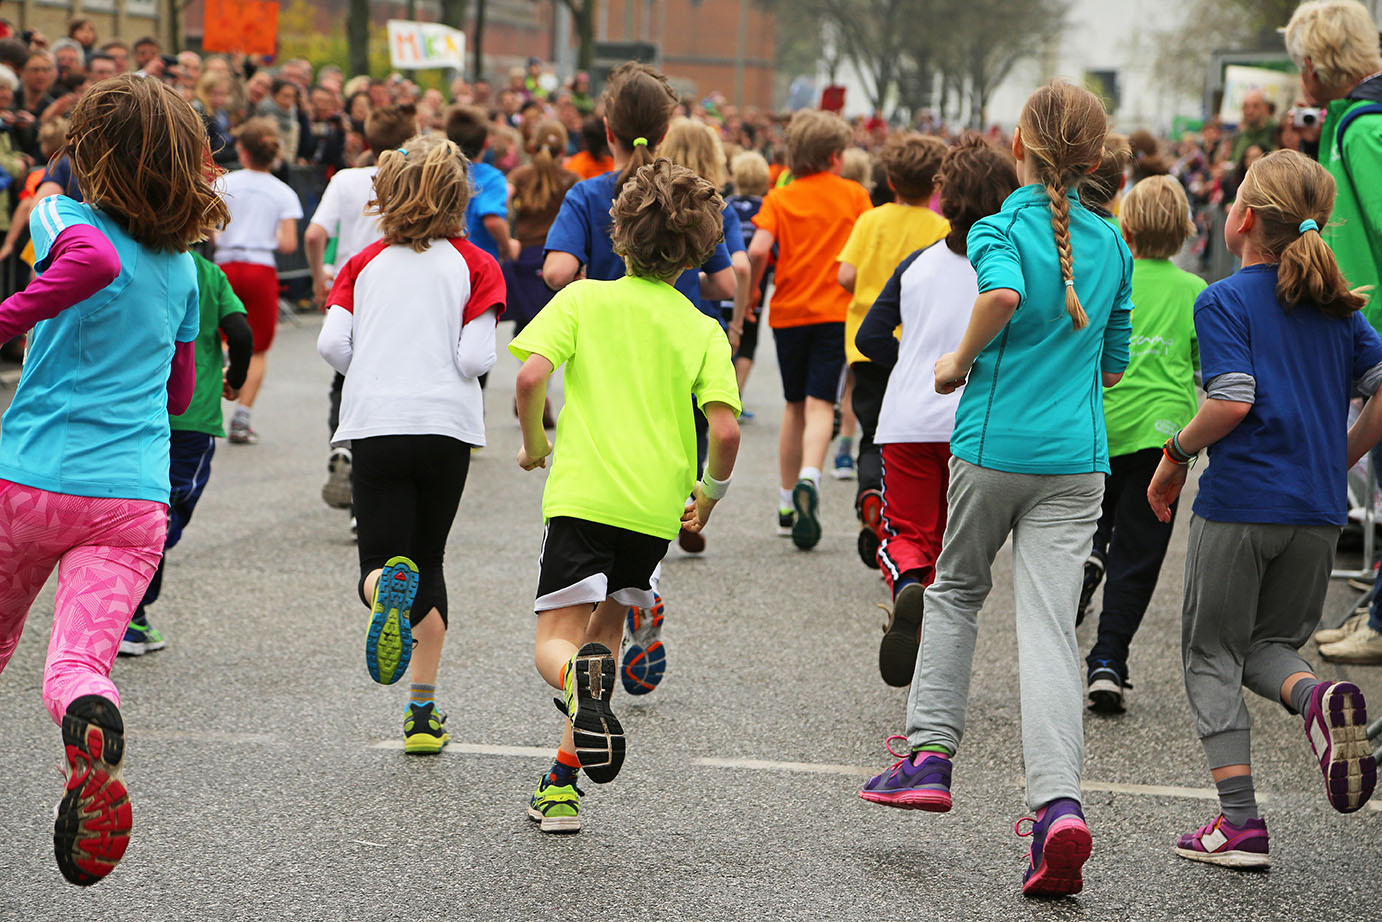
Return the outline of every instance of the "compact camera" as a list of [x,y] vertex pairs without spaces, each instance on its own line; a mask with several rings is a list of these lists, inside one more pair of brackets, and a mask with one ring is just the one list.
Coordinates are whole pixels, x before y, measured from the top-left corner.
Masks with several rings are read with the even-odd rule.
[[1297,128],[1312,128],[1322,123],[1325,117],[1325,110],[1317,108],[1295,107],[1290,110],[1293,126]]

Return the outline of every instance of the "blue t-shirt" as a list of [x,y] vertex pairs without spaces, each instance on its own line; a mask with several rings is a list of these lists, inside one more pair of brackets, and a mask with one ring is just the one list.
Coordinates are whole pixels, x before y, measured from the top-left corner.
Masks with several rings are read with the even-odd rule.
[[200,329],[200,306],[196,271],[191,254],[154,251],[136,242],[115,221],[97,209],[63,196],[50,196],[35,207],[29,224],[39,273],[44,271],[53,242],[68,226],[89,225],[104,235],[118,251],[121,273],[110,286],[35,326],[21,382],[0,426],[0,478],[47,491],[75,495],[169,502],[169,425],[167,388],[175,342],[194,342]]
[[467,206],[467,235],[469,240],[498,260],[507,261],[509,254],[499,254],[497,243],[484,225],[484,217],[492,215],[498,215],[507,219],[508,209],[507,181],[503,173],[486,162],[471,163],[472,196]]
[[1194,320],[1205,382],[1225,373],[1249,374],[1256,381],[1253,407],[1236,428],[1208,449],[1209,463],[1200,480],[1193,512],[1213,521],[1303,525],[1346,524],[1347,413],[1355,381],[1382,361],[1382,340],[1359,311],[1346,318],[1331,317],[1306,304],[1287,310],[1280,306],[1275,290],[1278,278],[1276,265],[1254,265],[1204,289],[1195,303]]
[[[613,253],[610,235],[612,220],[610,214],[619,171],[612,171],[576,184],[569,190],[547,237],[544,250],[565,252],[575,256],[586,269],[586,276],[591,279],[612,280],[622,278],[626,274],[623,259]],[[701,305],[698,269],[683,272],[674,285],[692,304]],[[711,274],[731,266],[728,248],[721,242],[707,262],[699,268]]]
[[[724,240],[723,244],[731,255],[737,252],[744,252],[747,248],[744,241],[740,219],[734,207],[727,203],[722,211]],[[733,301],[697,299],[696,303],[701,311],[721,323],[722,327],[727,326],[724,310],[726,305],[732,309]]]
[[957,411],[951,453],[973,464],[1001,471],[1040,474],[1110,473],[1100,372],[1122,373],[1129,360],[1132,256],[1116,228],[1080,205],[1077,193],[1070,191],[1069,221],[1075,290],[1088,317],[1088,327],[1075,331],[1065,305],[1065,289],[1052,230],[1049,198],[1043,185],[1029,185],[1012,192],[998,213],[976,222],[967,238],[967,254],[977,274],[979,292],[1011,288],[1021,299],[1009,323],[977,356]]

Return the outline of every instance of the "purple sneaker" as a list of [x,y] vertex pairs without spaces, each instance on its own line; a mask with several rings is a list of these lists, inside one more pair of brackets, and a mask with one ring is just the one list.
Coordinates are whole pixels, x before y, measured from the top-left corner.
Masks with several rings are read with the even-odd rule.
[[1356,685],[1346,682],[1322,682],[1313,689],[1304,716],[1307,738],[1324,777],[1326,795],[1331,805],[1342,814],[1357,811],[1368,801],[1376,784],[1377,764],[1367,737],[1367,715],[1364,695]]
[[[1020,837],[1033,837],[1033,843],[1029,852],[1029,866],[1024,874],[1022,892],[1024,896],[1061,896],[1077,894],[1082,890],[1082,867],[1092,853],[1092,836],[1085,822],[1079,802],[1067,797],[1052,802],[1038,811],[1038,817],[1018,819],[1013,831]],[[1020,824],[1025,821],[1034,823],[1027,833],[1020,832]]]
[[914,809],[940,813],[950,811],[952,804],[950,789],[952,765],[950,758],[935,752],[898,753],[891,747],[894,740],[906,740],[905,736],[896,735],[888,738],[886,745],[889,752],[899,760],[886,771],[872,778],[860,791],[859,796],[866,801],[902,809]]
[[1212,821],[1194,832],[1180,835],[1174,851],[1183,858],[1239,869],[1265,869],[1270,867],[1267,827],[1264,820],[1258,818],[1248,819],[1242,826],[1234,826],[1221,813]]

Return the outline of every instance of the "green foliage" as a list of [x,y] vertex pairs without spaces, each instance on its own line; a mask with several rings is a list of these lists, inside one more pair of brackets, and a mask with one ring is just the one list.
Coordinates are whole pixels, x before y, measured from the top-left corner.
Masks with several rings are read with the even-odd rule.
[[1279,52],[1283,49],[1282,39],[1276,30],[1285,26],[1297,4],[1297,0],[1187,0],[1183,17],[1179,23],[1167,29],[1152,31],[1152,44],[1160,50],[1154,70],[1155,77],[1167,86],[1189,95],[1196,96],[1203,92],[1209,59],[1215,51],[1248,51],[1267,50]]

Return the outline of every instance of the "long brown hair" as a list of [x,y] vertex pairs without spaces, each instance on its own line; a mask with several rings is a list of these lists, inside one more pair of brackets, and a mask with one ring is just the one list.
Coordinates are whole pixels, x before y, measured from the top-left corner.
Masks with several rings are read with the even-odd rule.
[[1099,99],[1090,91],[1056,80],[1034,92],[1024,105],[1018,123],[1021,142],[1048,194],[1052,215],[1052,229],[1058,253],[1062,279],[1065,284],[1065,302],[1075,330],[1088,326],[1088,318],[1073,285],[1073,257],[1070,234],[1068,189],[1078,185],[1082,177],[1100,163],[1107,127],[1107,116]]
[[60,153],[68,155],[75,178],[87,201],[122,223],[128,234],[141,244],[155,250],[183,252],[229,220],[228,209],[211,184],[220,171],[212,161],[207,134],[201,118],[181,95],[158,80],[123,74],[96,84],[72,108],[67,139]]
[[1293,150],[1278,150],[1261,158],[1250,168],[1238,192],[1238,201],[1256,215],[1257,225],[1253,232],[1254,244],[1279,264],[1276,293],[1286,309],[1309,303],[1328,315],[1344,317],[1364,307],[1369,297],[1361,290],[1350,290],[1335,257],[1317,229],[1300,230],[1303,222],[1312,221],[1321,229],[1328,223],[1336,193],[1336,181],[1319,163]]
[[541,213],[546,211],[563,191],[562,181],[566,172],[560,163],[567,146],[568,136],[565,128],[559,121],[547,119],[540,122],[535,126],[529,140],[528,150],[532,158],[531,169],[520,172],[514,179],[514,208],[517,213]]
[[609,131],[630,154],[629,161],[617,179],[613,195],[618,196],[624,184],[637,170],[653,161],[656,149],[666,131],[678,99],[665,76],[647,64],[629,61],[612,71],[603,98],[606,123]]
[[466,227],[466,210],[471,194],[467,161],[458,146],[448,139],[429,134],[416,136],[405,142],[405,147],[380,151],[374,185],[375,196],[366,206],[366,214],[379,216],[384,238],[388,243],[406,245],[418,252],[425,251],[434,239],[462,236]]

